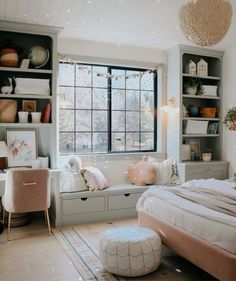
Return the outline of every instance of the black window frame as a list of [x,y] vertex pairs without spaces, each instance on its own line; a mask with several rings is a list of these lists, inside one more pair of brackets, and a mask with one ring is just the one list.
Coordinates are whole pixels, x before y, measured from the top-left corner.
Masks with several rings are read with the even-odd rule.
[[[108,99],[107,112],[108,116],[107,125],[107,131],[93,131],[93,123],[91,119],[91,131],[82,131],[82,133],[91,133],[91,152],[81,153],[76,152],[76,134],[80,132],[76,130],[76,107],[73,108],[75,121],[73,131],[59,131],[59,139],[60,137],[60,133],[70,133],[74,134],[74,149],[73,154],[80,155],[108,154],[136,153],[155,152],[157,151],[157,119],[158,97],[158,77],[157,70],[152,71],[154,78],[154,85],[153,89],[154,99],[154,131],[141,131],[141,121],[139,127],[139,131],[133,131],[130,133],[137,133],[141,134],[143,132],[148,133],[152,132],[153,136],[154,148],[150,150],[128,150],[116,151],[112,150],[112,89],[120,89],[116,88],[112,88],[112,78],[107,78],[107,88],[90,86],[91,87],[83,86],[76,86],[76,70],[74,76],[74,86],[62,85],[58,84],[58,88],[63,87],[73,88],[74,94],[74,102],[76,98],[76,88],[90,88],[92,93],[92,88],[101,89],[107,89],[107,95]],[[145,68],[141,68],[124,66],[118,66],[79,62],[79,61],[73,64],[91,67],[106,67],[108,71],[106,73],[111,74],[113,70],[119,70],[139,72],[145,72],[150,70]],[[92,137],[93,133],[98,133],[107,132],[108,141],[107,150],[106,152],[101,152],[93,151],[93,139]],[[96,110],[97,112],[99,109],[94,109],[91,105],[91,108],[78,110],[91,110],[91,113]],[[58,154],[62,155],[71,154],[71,152],[60,152],[60,149]],[[59,61],[59,64],[72,64],[69,62],[63,61]],[[124,133],[125,139],[125,145],[126,143],[126,136],[127,132],[125,129]],[[139,94],[139,103],[141,106],[141,97]],[[125,88],[121,88],[120,90],[124,90],[126,94],[126,85]],[[126,108],[123,110],[116,110],[127,112]],[[126,126],[126,113],[125,115],[125,128]],[[62,108],[58,108],[59,112]],[[140,108],[138,111],[136,112],[141,112]],[[91,104],[92,102],[92,95],[91,96]],[[102,112],[105,109],[100,109]],[[127,89],[130,90],[136,90],[134,89]],[[141,92],[141,89],[137,90]],[[91,75],[93,76],[93,71]],[[145,91],[150,91],[149,89]],[[135,111],[134,109],[130,111]]]

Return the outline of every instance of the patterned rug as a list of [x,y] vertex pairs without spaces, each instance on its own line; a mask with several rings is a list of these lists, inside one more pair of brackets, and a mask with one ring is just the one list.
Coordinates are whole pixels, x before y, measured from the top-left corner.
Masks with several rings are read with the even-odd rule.
[[101,263],[98,256],[98,250],[74,227],[64,227],[60,229],[54,229],[53,232],[59,243],[74,265],[80,275],[80,281],[121,281],[134,280],[147,281],[151,280],[166,281],[184,281],[217,280],[181,257],[176,255],[165,247],[163,247],[162,262],[158,269],[153,273],[143,276],[132,278],[124,278],[120,276],[113,275],[103,270]]

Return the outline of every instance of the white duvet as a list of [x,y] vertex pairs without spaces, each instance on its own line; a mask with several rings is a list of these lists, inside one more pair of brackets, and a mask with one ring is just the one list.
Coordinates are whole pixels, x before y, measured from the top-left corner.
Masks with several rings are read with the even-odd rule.
[[[166,190],[164,186],[155,186],[149,188],[140,198],[137,204],[137,211],[143,209],[151,214],[176,226],[181,228],[186,231],[207,241],[236,255],[236,217],[228,215],[215,211],[182,198]],[[229,194],[232,193],[235,197],[236,191],[232,188],[236,185],[225,181],[220,181],[211,179],[209,180],[194,180],[183,184],[186,186],[193,186],[195,185],[207,187],[210,189],[225,189]],[[173,188],[178,188],[178,186],[174,186]]]

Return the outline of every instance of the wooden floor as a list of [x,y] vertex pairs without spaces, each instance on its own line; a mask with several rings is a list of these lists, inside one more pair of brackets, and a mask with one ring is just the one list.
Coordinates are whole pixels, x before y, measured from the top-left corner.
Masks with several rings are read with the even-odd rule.
[[[12,228],[11,237],[10,235],[11,241],[6,241],[6,230],[0,237],[0,280],[3,281],[54,281],[71,281],[80,280],[78,273],[70,260],[53,235],[49,236],[45,225],[43,219],[42,220],[38,220],[25,227]],[[77,229],[89,239],[96,247],[98,246],[99,238],[104,231],[111,228],[130,225],[137,225],[137,219],[129,219],[110,222],[95,223],[80,225]],[[178,277],[170,280],[182,281],[199,280],[191,277],[192,273],[184,274],[184,276],[179,275]],[[137,279],[147,281],[156,280],[155,275]],[[162,280],[168,281],[171,279],[167,278]],[[131,279],[136,281],[136,277]],[[204,281],[209,279],[200,279]]]

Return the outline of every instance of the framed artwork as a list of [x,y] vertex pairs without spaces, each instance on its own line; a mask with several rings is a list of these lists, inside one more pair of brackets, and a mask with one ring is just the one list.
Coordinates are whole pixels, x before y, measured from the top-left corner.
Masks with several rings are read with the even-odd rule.
[[186,139],[185,144],[189,145],[190,147],[190,156],[191,160],[201,160],[201,156],[200,141],[199,139]]
[[6,129],[6,141],[9,152],[8,161],[8,167],[14,167],[31,166],[31,162],[32,160],[37,158],[37,141],[36,130],[34,129],[16,129],[10,128],[12,129]]
[[34,100],[23,100],[22,103],[22,111],[31,112],[36,112],[36,101]]

